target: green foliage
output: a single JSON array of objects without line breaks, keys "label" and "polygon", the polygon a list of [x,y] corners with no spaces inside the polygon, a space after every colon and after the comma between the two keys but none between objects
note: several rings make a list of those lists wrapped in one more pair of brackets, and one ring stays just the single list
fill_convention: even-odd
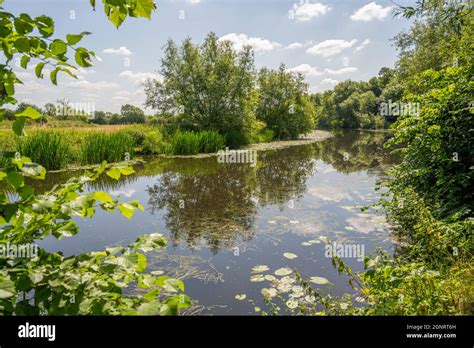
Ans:
[{"label": "green foliage", "polygon": [[122,115],[121,123],[128,124],[134,124],[145,123],[145,115],[143,111],[139,108],[135,106],[127,104],[121,107],[121,117]]},{"label": "green foliage", "polygon": [[146,105],[158,110],[161,115],[180,121],[180,129],[195,131],[208,130],[215,131],[225,136],[227,145],[238,146],[248,143],[251,139],[251,131],[255,116],[253,112],[255,101],[253,67],[253,53],[249,46],[239,52],[235,51],[230,42],[220,42],[214,33],[210,33],[201,45],[193,45],[189,37],[178,48],[172,40],[168,41],[162,61],[161,73],[164,81],[150,80],[145,84],[145,91],[147,96]]},{"label": "green foliage", "polygon": [[202,131],[198,133],[199,141],[199,153],[214,153],[224,148],[225,144],[224,139],[220,134],[214,131]]},{"label": "green foliage", "polygon": [[[157,277],[146,273],[146,258],[143,252],[161,248],[167,244],[160,234],[151,234],[139,238],[135,243],[126,247],[111,247],[103,251],[81,254],[77,256],[65,257],[60,253],[50,253],[38,247],[37,252],[27,257],[9,257],[5,255],[0,258],[0,310],[3,315],[79,315],[177,314],[179,309],[189,306],[189,300],[182,292],[185,286],[178,280],[172,280],[165,276]],[[105,162],[92,173],[87,172],[79,178],[71,178],[64,184],[55,186],[52,190],[39,195],[34,195],[32,190],[25,184],[23,177],[44,178],[45,170],[25,157],[14,159],[0,178],[19,194],[15,201],[3,196],[0,208],[0,219],[3,224],[0,229],[0,241],[17,245],[30,245],[51,235],[59,239],[75,235],[79,230],[72,217],[92,218],[97,208],[110,212],[117,210],[129,219],[136,209],[144,210],[137,201],[120,203],[104,192],[92,192],[84,193],[84,185],[95,180],[103,173],[115,178],[133,173],[132,169],[125,164],[106,170]],[[147,292],[144,296],[127,295],[122,290],[136,283]]]},{"label": "green foliage", "polygon": [[[189,298],[182,293],[184,286],[180,280],[146,274],[146,258],[142,252],[164,247],[165,241],[161,235],[153,234],[140,238],[129,247],[109,248],[105,251],[82,254],[66,258],[60,253],[49,253],[33,244],[51,235],[59,239],[75,235],[79,230],[73,217],[92,218],[97,207],[109,212],[117,210],[127,218],[131,218],[135,210],[144,208],[136,201],[119,203],[118,199],[114,200],[105,192],[85,192],[84,185],[94,181],[104,172],[110,177],[116,179],[134,172],[125,162],[107,170],[105,162],[92,173],[87,172],[79,178],[71,178],[64,184],[55,186],[51,191],[36,196],[33,188],[27,185],[26,180],[45,179],[46,169],[27,157],[2,152],[2,168],[0,172],[0,181],[16,193],[12,197],[0,192],[0,242],[19,246],[36,247],[37,251],[26,257],[0,256],[0,312],[5,315],[62,315],[177,314],[180,308],[187,308],[190,303]],[[1,82],[0,87],[0,106],[16,103],[14,85],[20,82],[10,65],[16,54],[21,55],[21,66],[26,69],[32,57],[38,61],[35,71],[38,78],[42,77],[43,68],[47,64],[53,67],[49,78],[56,85],[59,70],[73,76],[71,69],[77,69],[66,61],[68,48],[74,48],[76,64],[83,67],[90,66],[93,53],[81,47],[74,47],[87,32],[66,35],[66,41],[50,38],[54,32],[54,22],[49,16],[40,16],[33,19],[27,14],[14,15],[6,12],[0,6],[0,12],[2,52],[6,58],[5,64],[0,65]],[[125,2],[102,0],[106,14],[117,28],[127,16],[148,18],[155,7],[153,0],[132,0]],[[48,156],[59,156],[52,149],[53,144],[62,146],[58,134],[45,132],[25,141],[21,140],[21,148],[25,151],[32,151],[32,155],[43,155],[34,152],[46,149],[46,162],[52,159]],[[30,105],[21,110],[17,110],[12,127],[16,135],[25,136],[24,127],[27,121],[41,119],[41,114]],[[132,139],[124,133],[102,143],[96,139],[93,147],[102,150],[99,145],[124,146],[125,141],[132,145]],[[142,296],[128,295],[121,290],[135,284],[148,292]],[[95,8],[95,0],[90,0],[91,5]],[[62,163],[59,157],[54,164]],[[52,145],[44,142],[52,139]]]},{"label": "green foliage", "polygon": [[259,100],[256,113],[258,119],[264,121],[277,139],[297,139],[300,134],[306,133],[314,128],[315,120],[315,109],[307,95],[308,86],[304,81],[304,77],[300,74],[296,74],[287,72],[284,65],[281,65],[278,71],[270,70],[262,68],[258,74]]},{"label": "green foliage", "polygon": [[398,76],[394,70],[387,68],[382,68],[377,77],[372,78],[369,82],[358,82],[349,80],[341,82],[332,90],[312,95],[312,98],[316,106],[316,112],[317,126],[321,128],[330,128],[334,129],[343,128],[352,128],[375,129],[387,128],[395,119],[395,117],[388,116],[381,116],[380,109],[382,103],[397,102],[401,97],[403,87],[398,83]]},{"label": "green foliage", "polygon": [[191,155],[201,153],[211,153],[216,152],[225,146],[224,138],[216,132],[210,131],[193,132],[187,131],[177,131],[169,140],[169,145],[165,152],[176,155]]},{"label": "green foliage", "polygon": [[145,137],[142,146],[142,152],[145,154],[159,154],[164,152],[164,143],[162,134],[158,129],[154,130],[152,130],[146,133],[145,132]]},{"label": "green foliage", "polygon": [[403,161],[394,171],[396,176],[391,185],[394,192],[410,187],[423,196],[434,210],[437,216],[444,216],[457,211],[464,215],[469,214],[473,208],[473,194],[471,189],[473,185],[474,150],[472,146],[474,139],[474,134],[468,131],[474,122],[474,111],[470,105],[474,95],[474,85],[470,68],[454,67],[437,71],[429,70],[414,78],[413,84],[419,92],[411,93],[406,96],[407,100],[419,102],[421,106],[421,112],[420,117],[402,116],[395,125],[396,133],[394,138],[388,145],[402,146]]},{"label": "green foliage", "polygon": [[20,137],[17,142],[17,152],[24,156],[31,158],[34,163],[42,163],[45,168],[51,170],[63,169],[70,163],[74,161],[72,148],[62,134],[55,131],[43,130],[32,132],[28,137]]},{"label": "green foliage", "polygon": [[108,162],[119,162],[125,159],[127,155],[132,156],[134,152],[134,139],[127,134],[121,132],[111,133],[104,133],[92,132],[87,137],[80,155],[82,164],[93,164],[104,160]]}]

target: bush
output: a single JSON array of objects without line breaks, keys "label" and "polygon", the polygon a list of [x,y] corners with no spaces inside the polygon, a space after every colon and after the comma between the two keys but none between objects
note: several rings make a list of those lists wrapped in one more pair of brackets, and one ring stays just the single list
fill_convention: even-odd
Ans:
[{"label": "bush", "polygon": [[72,162],[75,158],[73,150],[71,146],[59,132],[47,130],[40,130],[32,133],[27,137],[22,138],[17,143],[17,151],[23,156],[29,157],[33,162],[42,164],[46,169],[53,170],[64,169],[68,163]]},{"label": "bush", "polygon": [[94,133],[89,134],[83,147],[81,153],[81,164],[96,164],[103,161],[112,162],[119,162],[124,160],[127,154],[133,155],[134,149],[134,139],[130,136],[122,132],[103,134],[105,133]]},{"label": "bush", "polygon": [[164,146],[163,137],[160,131],[158,130],[151,130],[153,131],[146,132],[142,146],[142,152],[145,154],[159,154],[164,152],[165,150]]}]

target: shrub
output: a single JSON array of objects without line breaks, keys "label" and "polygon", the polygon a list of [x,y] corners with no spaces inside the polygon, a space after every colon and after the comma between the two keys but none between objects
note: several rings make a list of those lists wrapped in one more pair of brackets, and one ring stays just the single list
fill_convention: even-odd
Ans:
[{"label": "shrub", "polygon": [[94,132],[89,134],[83,147],[81,153],[81,164],[95,164],[103,161],[112,162],[124,161],[126,154],[132,155],[134,151],[134,139],[130,136],[122,132],[112,133],[98,133]]},{"label": "shrub", "polygon": [[165,151],[164,146],[163,137],[160,131],[158,130],[151,130],[153,131],[146,132],[142,146],[142,152],[145,154],[159,154],[164,152]]},{"label": "shrub", "polygon": [[46,169],[53,170],[61,169],[66,167],[68,163],[74,161],[73,149],[65,139],[59,132],[47,130],[40,130],[32,133],[27,137],[22,138],[17,143],[17,151],[23,156],[29,157],[33,162],[42,164]]}]

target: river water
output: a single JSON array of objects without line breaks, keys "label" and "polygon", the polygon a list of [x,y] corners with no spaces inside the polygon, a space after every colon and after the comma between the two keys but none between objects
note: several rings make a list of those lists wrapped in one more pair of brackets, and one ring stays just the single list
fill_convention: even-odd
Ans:
[{"label": "river water", "polygon": [[[348,131],[321,142],[274,150],[258,152],[257,165],[228,163],[218,163],[217,157],[195,158],[155,158],[136,166],[136,174],[115,181],[107,177],[92,184],[88,189],[105,191],[124,200],[138,199],[146,211],[137,211],[130,221],[116,213],[98,212],[92,220],[78,220],[81,231],[76,236],[59,240],[48,238],[38,243],[48,251],[61,251],[66,255],[99,250],[108,246],[133,242],[140,234],[160,232],[168,239],[168,247],[162,251],[148,253],[148,271],[163,271],[167,275],[183,278],[188,296],[195,302],[190,314],[255,314],[254,307],[247,301],[235,300],[236,294],[244,294],[258,304],[263,304],[260,292],[266,281],[250,282],[251,268],[257,265],[266,265],[272,271],[284,267],[295,269],[306,277],[324,277],[330,281],[332,293],[341,294],[351,291],[346,278],[337,274],[327,254],[327,245],[349,245],[358,251],[341,259],[355,271],[363,270],[362,256],[374,253],[376,246],[391,252],[392,245],[384,215],[372,209],[362,212],[359,208],[377,202],[383,189],[376,191],[376,183],[386,177],[385,173],[395,161],[382,147],[389,133],[362,131]],[[49,174],[39,191],[65,180],[71,173]],[[284,253],[289,253],[292,259],[285,257]]]}]

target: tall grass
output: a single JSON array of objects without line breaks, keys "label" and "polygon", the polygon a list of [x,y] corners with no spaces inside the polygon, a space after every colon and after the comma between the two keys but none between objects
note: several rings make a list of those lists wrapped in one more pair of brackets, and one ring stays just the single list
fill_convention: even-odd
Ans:
[{"label": "tall grass", "polygon": [[188,131],[177,131],[170,139],[166,151],[168,153],[176,155],[191,155],[201,153],[206,153],[215,152],[224,147],[225,143],[224,138],[216,132],[212,131],[202,131],[197,133]]},{"label": "tall grass", "polygon": [[81,164],[94,164],[99,163],[104,160],[108,162],[119,162],[124,160],[127,153],[133,156],[134,148],[134,139],[127,134],[121,132],[111,133],[101,133],[93,132],[88,135],[84,144],[81,150],[81,154],[80,158]]},{"label": "tall grass", "polygon": [[56,170],[65,168],[67,164],[74,160],[74,151],[63,135],[55,131],[47,130],[39,130],[32,133],[28,137],[18,138],[16,149],[22,156],[30,157],[33,162],[38,163],[50,170]]},{"label": "tall grass", "polygon": [[213,153],[218,151],[225,147],[225,141],[223,136],[218,133],[214,131],[202,131],[198,133],[199,139],[199,152],[204,153]]}]

